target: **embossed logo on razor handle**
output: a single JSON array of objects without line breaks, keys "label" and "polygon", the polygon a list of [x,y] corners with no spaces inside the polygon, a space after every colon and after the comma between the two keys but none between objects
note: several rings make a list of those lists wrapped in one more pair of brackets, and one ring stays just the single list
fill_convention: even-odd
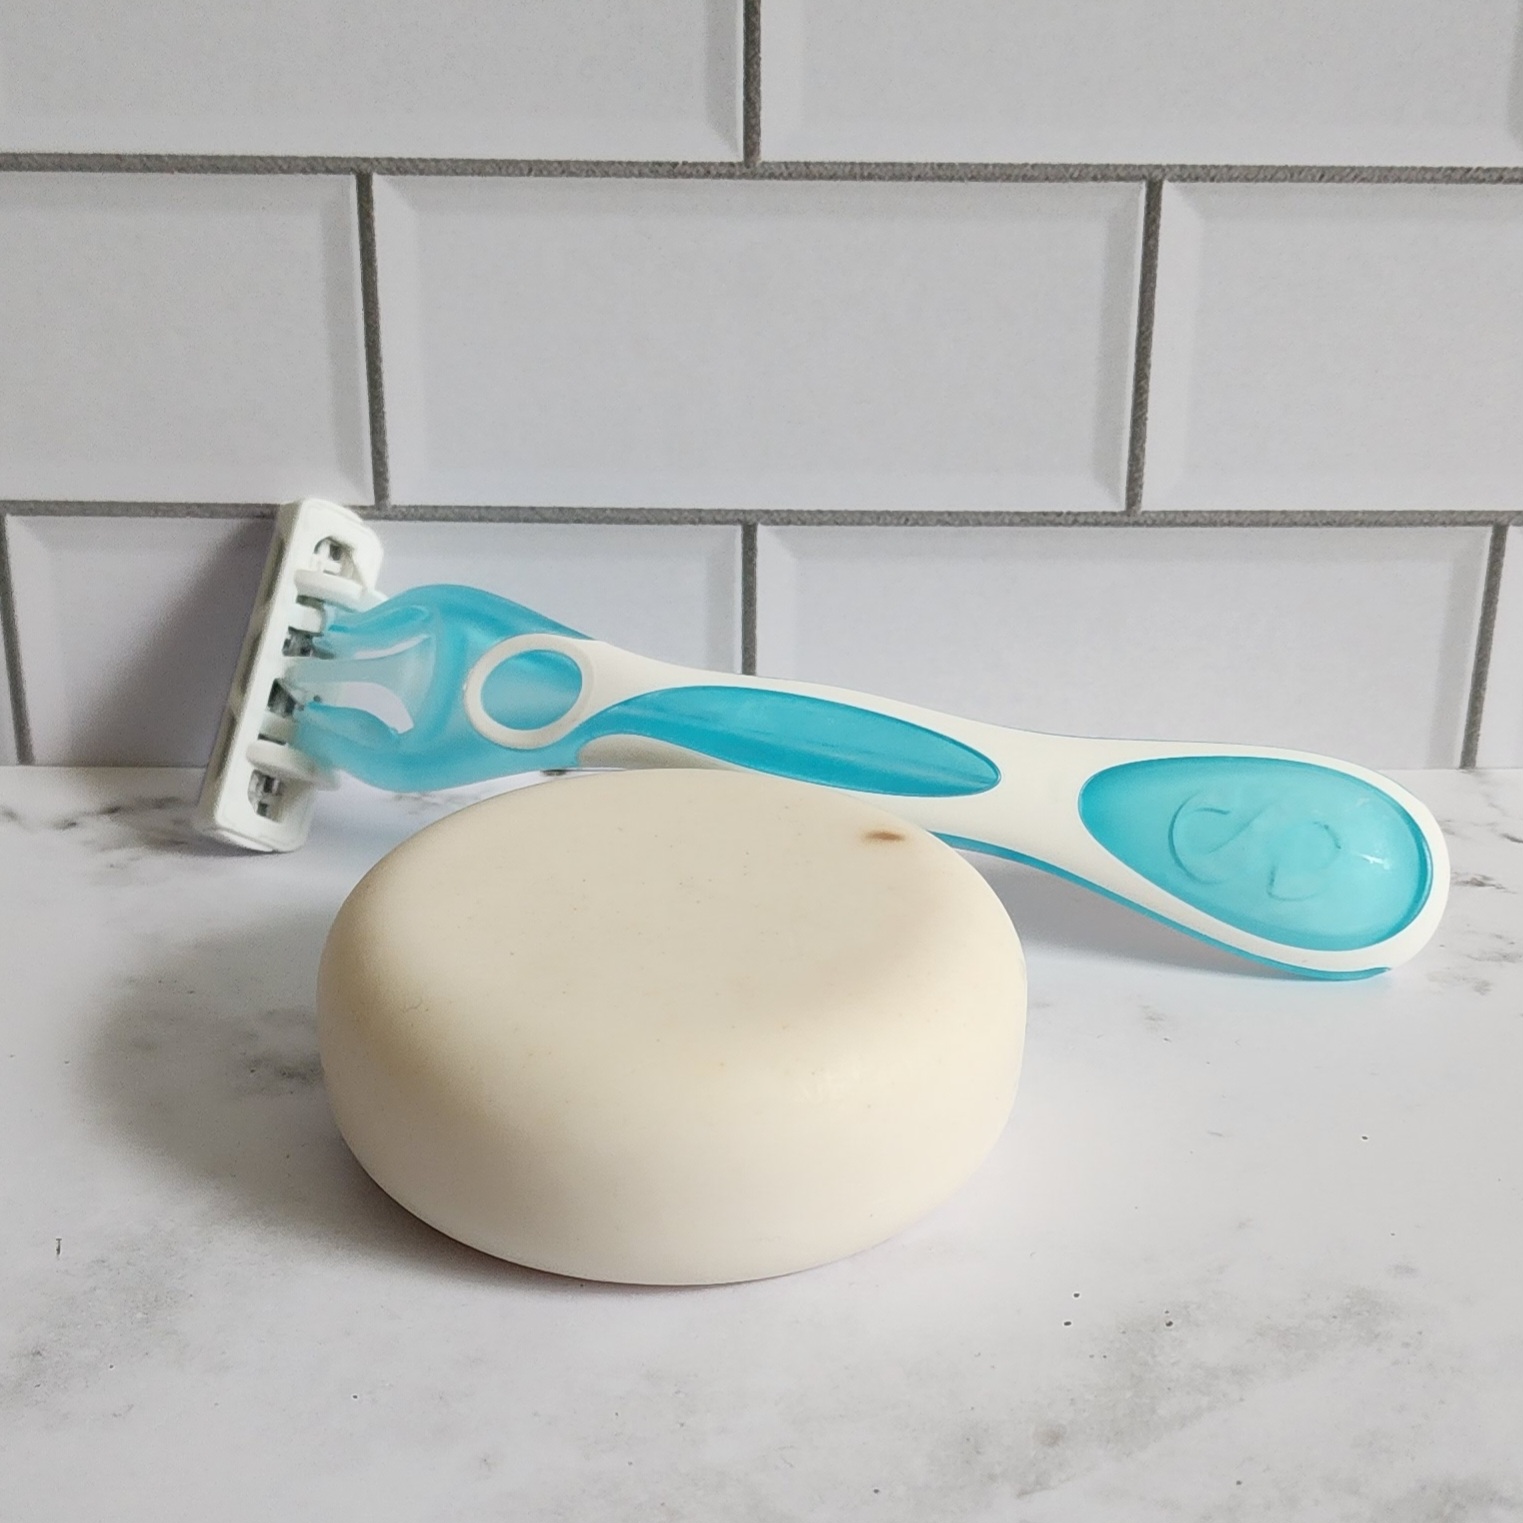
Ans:
[{"label": "embossed logo on razor handle", "polygon": [[1177,864],[1194,880],[1206,884],[1249,879],[1263,886],[1272,898],[1287,901],[1311,899],[1327,886],[1329,871],[1344,848],[1335,827],[1325,819],[1312,818],[1275,799],[1231,800],[1206,791],[1184,801],[1172,818],[1169,835],[1170,847]]}]

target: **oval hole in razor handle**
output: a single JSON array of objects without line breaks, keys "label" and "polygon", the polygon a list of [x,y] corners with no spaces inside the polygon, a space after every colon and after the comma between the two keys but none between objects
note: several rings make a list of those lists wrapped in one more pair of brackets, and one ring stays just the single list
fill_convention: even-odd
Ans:
[{"label": "oval hole in razor handle", "polygon": [[[512,748],[575,740],[581,760],[594,764],[719,763],[892,798],[898,812],[960,846],[1014,858],[1063,875],[1234,952],[1298,972],[1333,978],[1365,977],[1405,961],[1427,941],[1442,914],[1448,881],[1447,852],[1436,823],[1423,805],[1384,777],[1341,762],[1290,752],[1047,736],[980,724],[893,702],[811,685],[688,671],[645,660],[608,646],[546,634],[506,641],[478,662],[466,706],[480,733]],[[526,652],[552,649],[571,658],[581,679],[557,722],[520,731],[487,713],[479,700],[493,672]]]},{"label": "oval hole in razor handle", "polygon": [[[465,707],[473,725],[484,737],[513,748],[539,748],[573,736],[581,748],[606,737],[639,737],[730,766],[865,793],[926,798],[983,793],[999,782],[999,768],[977,750],[934,729],[855,704],[745,681],[739,684],[724,679],[653,689],[609,703],[595,672],[613,649],[588,640],[573,645],[550,634],[507,640],[476,665],[466,685]],[[493,686],[512,667],[554,654],[576,668],[557,719],[528,725],[523,700],[500,685],[494,702]],[[602,688],[606,704],[591,715]],[[544,692],[542,671],[537,698]],[[503,723],[504,711],[516,724]]]}]

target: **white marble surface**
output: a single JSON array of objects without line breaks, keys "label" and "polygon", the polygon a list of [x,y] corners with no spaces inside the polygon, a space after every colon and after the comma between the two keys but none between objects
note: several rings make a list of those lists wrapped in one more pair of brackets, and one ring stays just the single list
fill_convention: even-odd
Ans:
[{"label": "white marble surface", "polygon": [[1361,985],[1307,984],[1251,971],[1076,890],[1009,866],[991,872],[1027,942],[1033,995],[1026,1071],[1012,1124],[992,1159],[955,1201],[897,1240],[844,1263],[779,1281],[703,1290],[628,1290],[522,1272],[455,1246],[397,1209],[350,1161],[324,1104],[310,1018],[314,968],[328,920],[366,866],[447,804],[348,790],[327,801],[311,847],[288,859],[239,858],[197,843],[186,824],[193,774],[9,770],[0,787],[0,1516],[28,1520],[510,1519],[911,1520],[1483,1520],[1523,1518],[1523,773],[1408,775],[1450,830],[1458,883],[1439,939],[1414,965]]}]

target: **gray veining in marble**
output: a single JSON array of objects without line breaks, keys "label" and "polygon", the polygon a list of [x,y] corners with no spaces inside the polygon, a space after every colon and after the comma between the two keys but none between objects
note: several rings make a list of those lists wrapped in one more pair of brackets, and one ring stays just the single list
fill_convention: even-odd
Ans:
[{"label": "gray veining in marble", "polygon": [[1313,984],[1255,971],[1074,889],[1006,864],[987,868],[1027,941],[1032,997],[1027,1065],[1012,1125],[988,1164],[953,1202],[893,1242],[840,1264],[778,1281],[701,1290],[630,1290],[535,1275],[459,1247],[407,1216],[367,1180],[337,1138],[323,1096],[310,1015],[315,966],[327,924],[352,883],[391,845],[454,803],[343,790],[325,804],[312,845],[290,858],[243,858],[200,843],[187,828],[190,774],[8,770],[0,779],[0,1516],[24,1520],[583,1520],[605,1518],[912,1523],[1051,1523],[1055,1520],[1476,1520],[1523,1519],[1523,773],[1408,777],[1446,823],[1457,869],[1451,910],[1435,944],[1410,967],[1362,984]]}]

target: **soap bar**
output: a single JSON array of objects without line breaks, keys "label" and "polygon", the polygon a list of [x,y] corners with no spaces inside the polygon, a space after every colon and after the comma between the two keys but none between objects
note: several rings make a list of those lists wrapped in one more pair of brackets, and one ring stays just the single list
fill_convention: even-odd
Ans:
[{"label": "soap bar", "polygon": [[944,843],[856,796],[740,771],[674,769],[584,774],[523,788],[459,811],[400,845],[361,881],[338,914],[322,957],[317,1014],[325,1080],[340,1131],[367,1172],[403,1206],[452,1237],[510,1261],[578,1278],[653,1284],[719,1283],[788,1273],[844,1256],[887,1238],[953,1194],[995,1144],[1014,1100],[1025,1025],[1025,968],[1018,937],[1001,903],[976,870]]}]

